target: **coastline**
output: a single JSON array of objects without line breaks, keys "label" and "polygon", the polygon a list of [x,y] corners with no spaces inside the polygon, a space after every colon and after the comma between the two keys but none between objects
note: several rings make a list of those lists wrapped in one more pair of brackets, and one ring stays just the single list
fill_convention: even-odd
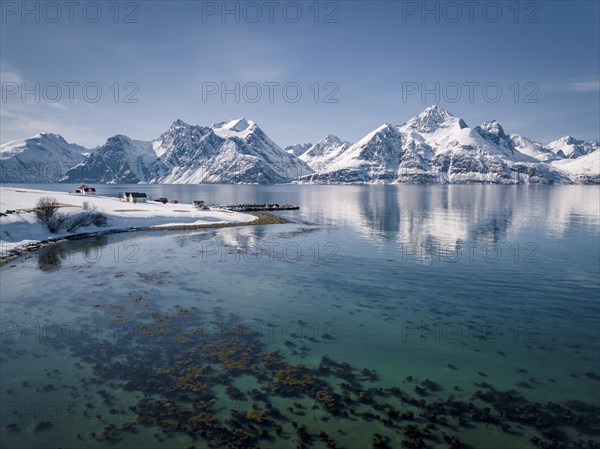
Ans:
[{"label": "coastline", "polygon": [[228,222],[201,224],[162,226],[131,227],[120,229],[112,229],[97,231],[80,233],[56,237],[31,243],[18,248],[5,255],[0,255],[0,266],[24,254],[35,252],[42,248],[55,244],[112,234],[132,232],[157,231],[169,231],[192,230],[215,228],[237,227],[248,226],[278,224],[286,224],[293,223],[291,220],[278,216],[265,213],[251,212],[244,212],[257,218],[253,221],[239,222]]}]

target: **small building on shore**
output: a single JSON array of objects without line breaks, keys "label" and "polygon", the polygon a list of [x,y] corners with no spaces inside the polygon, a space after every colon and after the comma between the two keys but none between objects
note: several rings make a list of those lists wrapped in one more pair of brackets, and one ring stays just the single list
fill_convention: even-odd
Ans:
[{"label": "small building on shore", "polygon": [[146,193],[136,192],[124,192],[122,195],[121,200],[126,202],[137,203],[145,202],[147,201],[147,197]]},{"label": "small building on shore", "polygon": [[94,194],[96,193],[96,189],[93,187],[83,184],[75,190],[75,193],[84,194]]},{"label": "small building on shore", "polygon": [[202,200],[194,200],[192,203],[195,208],[202,210],[207,210],[210,209],[206,206],[204,201]]}]

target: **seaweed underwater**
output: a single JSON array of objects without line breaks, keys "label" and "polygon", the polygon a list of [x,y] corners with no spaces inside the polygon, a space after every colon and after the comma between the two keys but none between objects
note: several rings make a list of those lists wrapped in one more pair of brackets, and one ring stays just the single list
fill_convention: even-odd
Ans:
[{"label": "seaweed underwater", "polygon": [[[204,311],[197,308],[176,307],[166,312],[159,311],[155,304],[148,304],[140,311],[139,303],[130,298],[129,303],[96,309],[89,319],[125,329],[118,339],[72,340],[65,346],[64,342],[46,341],[55,350],[67,350],[79,368],[90,367],[89,375],[81,376],[79,385],[62,386],[85,398],[99,397],[110,414],[126,418],[117,425],[109,416],[97,415],[97,430],[72,436],[78,441],[118,444],[125,435],[151,431],[162,448],[174,434],[189,437],[194,443],[214,449],[234,449],[268,447],[349,447],[354,432],[370,430],[372,448],[475,447],[469,438],[469,431],[478,428],[492,429],[539,448],[600,448],[600,407],[577,401],[539,403],[530,401],[517,390],[503,391],[486,382],[475,383],[472,392],[447,392],[433,379],[409,376],[393,388],[380,386],[381,376],[371,368],[354,366],[324,354],[313,364],[296,363],[298,356],[284,354],[296,345],[292,342],[277,350],[270,350],[257,329],[245,328],[236,314],[226,315],[222,310]],[[121,392],[137,399],[125,408],[120,408],[117,395]],[[53,427],[51,422],[40,420],[35,426],[34,432],[42,432]],[[5,428],[12,433],[22,432],[17,422],[7,422]],[[243,403],[244,407],[228,407],[223,398]],[[204,324],[219,321],[223,324],[216,332]],[[304,357],[311,352],[311,341],[302,346]],[[62,388],[49,382],[44,391]],[[82,412],[85,417],[94,412],[91,405]]]}]

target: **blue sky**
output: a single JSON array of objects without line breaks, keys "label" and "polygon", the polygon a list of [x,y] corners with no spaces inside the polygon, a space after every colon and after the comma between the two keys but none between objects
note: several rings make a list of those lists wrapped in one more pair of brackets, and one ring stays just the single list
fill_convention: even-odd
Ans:
[{"label": "blue sky", "polygon": [[[600,141],[600,1],[476,2],[471,9],[461,2],[312,2],[159,2],[81,2],[72,11],[62,3],[28,2],[24,11],[22,2],[2,2],[0,53],[2,90],[0,142],[4,143],[43,131],[61,133],[67,140],[89,146],[102,145],[109,136],[121,134],[148,141],[164,132],[175,119],[205,125],[242,116],[254,120],[282,147],[299,142],[314,142],[331,132],[346,140],[355,141],[383,123],[401,124],[430,105],[436,103],[473,125],[496,118],[508,131],[547,142],[566,134]],[[237,102],[233,92],[221,97],[222,86],[240,94]],[[234,12],[221,16],[225,8]]]}]

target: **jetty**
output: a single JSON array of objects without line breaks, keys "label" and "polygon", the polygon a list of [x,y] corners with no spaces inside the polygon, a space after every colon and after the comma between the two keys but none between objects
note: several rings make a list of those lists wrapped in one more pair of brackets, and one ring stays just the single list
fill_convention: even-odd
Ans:
[{"label": "jetty", "polygon": [[263,211],[295,210],[299,210],[299,206],[291,204],[263,203],[265,204],[246,204],[224,205],[215,205],[211,206],[211,207],[240,212]]}]

